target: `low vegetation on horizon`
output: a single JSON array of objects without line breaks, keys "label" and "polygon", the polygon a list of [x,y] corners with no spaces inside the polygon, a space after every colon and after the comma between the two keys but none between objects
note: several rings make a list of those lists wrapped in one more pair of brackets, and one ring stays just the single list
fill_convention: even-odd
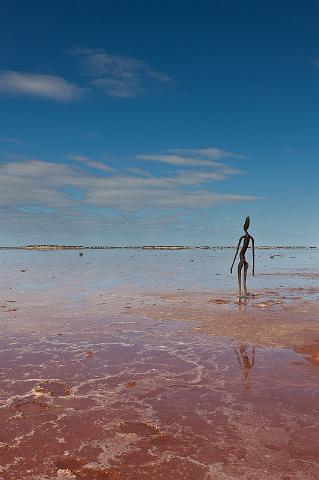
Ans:
[{"label": "low vegetation on horizon", "polygon": [[[100,245],[94,246],[72,245],[53,245],[45,244],[43,245],[10,246],[2,246],[0,249],[12,249],[35,250],[65,250],[104,249],[131,249],[154,250],[176,250],[207,249],[211,250],[218,249],[235,249],[237,246],[227,246],[221,245],[211,246],[199,245],[201,246],[183,245],[155,245],[133,246],[120,246]],[[317,246],[284,245],[266,246],[268,245],[261,245],[254,248],[261,250],[280,249],[317,249]]]}]

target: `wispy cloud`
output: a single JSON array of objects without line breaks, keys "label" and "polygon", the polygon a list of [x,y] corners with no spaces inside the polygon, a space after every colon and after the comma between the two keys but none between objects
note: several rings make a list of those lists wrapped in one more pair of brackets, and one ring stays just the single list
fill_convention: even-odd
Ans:
[{"label": "wispy cloud", "polygon": [[224,165],[213,161],[200,158],[193,158],[184,156],[167,154],[143,154],[141,155],[136,155],[136,158],[147,161],[153,161],[160,162],[172,165],[186,167],[214,167]]},{"label": "wispy cloud", "polygon": [[168,179],[144,178],[124,176],[120,176],[98,181],[92,188],[88,187],[86,200],[88,204],[104,206],[108,206],[116,209],[125,210],[129,208],[143,209],[144,208],[163,209],[180,208],[187,208],[191,209],[212,206],[215,204],[223,202],[232,202],[256,200],[256,197],[243,195],[214,193],[200,188],[195,190],[189,191],[178,186],[174,180]]},{"label": "wispy cloud", "polygon": [[180,173],[170,180],[175,183],[189,185],[194,185],[198,184],[209,183],[213,181],[222,181],[227,179],[227,174],[220,172],[209,172],[205,171],[199,172],[200,171],[195,172],[193,171],[191,172],[188,171]]},{"label": "wispy cloud", "polygon": [[214,160],[220,160],[224,158],[233,158],[242,159],[246,158],[245,155],[227,151],[218,148],[210,147],[212,148],[190,149],[182,149],[184,148],[176,149],[172,149],[168,151],[178,154],[187,155],[193,155],[197,156],[204,157]]},{"label": "wispy cloud", "polygon": [[111,54],[104,50],[100,49],[79,48],[71,50],[71,53],[79,57],[85,74],[92,77],[91,84],[102,91],[106,95],[113,97],[129,98],[138,96],[146,92],[167,84],[172,83],[172,79],[165,73],[150,68],[144,61],[129,57]]},{"label": "wispy cloud", "polygon": [[34,159],[21,160],[13,161],[0,165],[0,202],[3,207],[23,206],[24,207],[34,205],[55,208],[62,208],[70,203],[66,196],[61,190],[61,183],[59,184],[59,178],[65,179],[70,175],[70,171],[66,166]]},{"label": "wispy cloud", "polygon": [[22,143],[22,140],[18,138],[12,137],[0,136],[0,142],[2,142],[18,144]]},{"label": "wispy cloud", "polygon": [[194,149],[171,149],[166,152],[168,153],[160,154],[150,154],[136,155],[136,158],[146,161],[153,161],[165,163],[172,165],[184,167],[197,167],[228,168],[228,166],[220,162],[221,159],[230,158],[242,159],[246,157],[241,154],[226,151],[216,148]]},{"label": "wispy cloud", "polygon": [[92,160],[92,161],[87,164],[90,168],[95,168],[93,169],[100,170],[106,172],[114,172],[114,169],[105,164],[101,162]]},{"label": "wispy cloud", "polygon": [[68,154],[67,156],[66,154],[66,158],[79,162],[86,164],[87,163],[93,160],[91,158],[87,156],[81,155]]},{"label": "wispy cloud", "polygon": [[[10,96],[27,96],[63,102],[74,101],[87,91],[97,89],[109,97],[129,98],[136,97],[150,91],[155,91],[165,85],[173,83],[172,79],[165,73],[150,68],[144,61],[124,56],[113,55],[101,49],[87,49],[80,48],[69,51],[79,58],[86,77],[85,88],[80,87],[57,75],[49,75],[7,70],[0,71],[0,93]],[[99,136],[92,132],[91,136]]]},{"label": "wispy cloud", "polygon": [[77,86],[58,76],[54,75],[44,75],[21,72],[13,71],[2,71],[0,74],[0,92],[9,95],[19,95],[30,96],[58,101],[67,102],[75,100],[81,93],[81,89]]},{"label": "wispy cloud", "polygon": [[104,163],[99,161],[97,161],[89,157],[80,155],[72,155],[68,154],[70,155],[66,155],[67,158],[74,161],[79,162],[85,165],[85,166],[106,172],[114,172],[114,169],[110,167]]},{"label": "wispy cloud", "polygon": [[[34,159],[21,158],[4,164],[0,164],[0,202],[3,207],[30,208],[35,209],[39,208],[54,209],[65,213],[65,209],[75,209],[79,212],[88,207],[101,208],[109,208],[121,211],[142,210],[146,209],[167,210],[177,208],[186,208],[190,209],[207,207],[226,202],[254,201],[258,197],[251,195],[243,195],[235,193],[215,193],[207,184],[213,181],[225,180],[227,175],[216,172],[196,172],[182,171],[175,175],[161,176],[146,176],[138,171],[125,173],[113,172],[99,168],[99,173],[82,169],[75,165],[66,165]],[[87,157],[73,155],[74,159],[87,165],[95,161]],[[71,191],[77,191],[76,197],[67,193]]]}]

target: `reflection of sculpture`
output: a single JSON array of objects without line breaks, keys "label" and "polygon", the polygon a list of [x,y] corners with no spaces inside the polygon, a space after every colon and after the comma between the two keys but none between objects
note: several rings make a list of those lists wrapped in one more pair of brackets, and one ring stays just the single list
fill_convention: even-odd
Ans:
[{"label": "reflection of sculpture", "polygon": [[248,354],[246,351],[246,346],[242,345],[239,349],[239,353],[235,347],[235,352],[237,357],[238,363],[242,371],[243,376],[244,378],[245,388],[250,391],[251,386],[249,378],[249,370],[254,367],[255,359],[255,347],[253,347],[252,354],[252,359],[251,361]]},{"label": "reflection of sculpture", "polygon": [[250,217],[248,216],[245,221],[244,227],[245,234],[239,240],[236,252],[231,268],[231,274],[239,249],[240,245],[243,239],[243,244],[242,248],[240,252],[240,261],[238,265],[238,275],[239,297],[240,300],[241,296],[241,271],[244,266],[244,276],[243,283],[245,299],[247,298],[247,285],[246,285],[248,266],[249,266],[246,260],[245,255],[249,245],[251,239],[252,243],[253,263],[253,270],[252,272],[254,277],[254,256],[255,258],[254,240],[248,232],[250,221]]}]

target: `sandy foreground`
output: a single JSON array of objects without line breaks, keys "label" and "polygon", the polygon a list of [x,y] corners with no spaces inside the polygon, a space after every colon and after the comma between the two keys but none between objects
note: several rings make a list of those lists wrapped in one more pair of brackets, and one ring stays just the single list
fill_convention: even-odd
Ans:
[{"label": "sandy foreground", "polygon": [[258,290],[246,303],[238,304],[234,292],[204,293],[200,291],[183,290],[146,292],[122,288],[76,296],[55,289],[41,292],[2,292],[0,304],[0,401],[0,480],[96,479],[123,480],[147,479],[286,480],[315,480],[319,474],[319,288],[283,288]]}]

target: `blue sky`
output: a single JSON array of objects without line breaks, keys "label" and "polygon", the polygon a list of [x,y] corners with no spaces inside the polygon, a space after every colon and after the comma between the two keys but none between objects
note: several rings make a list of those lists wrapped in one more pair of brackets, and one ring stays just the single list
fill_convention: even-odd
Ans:
[{"label": "blue sky", "polygon": [[114,244],[235,244],[247,214],[252,218],[251,230],[258,244],[319,244],[318,200],[319,148],[318,122],[319,62],[319,5],[317,1],[232,1],[94,1],[26,1],[9,0],[1,3],[0,31],[0,196],[1,244],[56,243]]}]

